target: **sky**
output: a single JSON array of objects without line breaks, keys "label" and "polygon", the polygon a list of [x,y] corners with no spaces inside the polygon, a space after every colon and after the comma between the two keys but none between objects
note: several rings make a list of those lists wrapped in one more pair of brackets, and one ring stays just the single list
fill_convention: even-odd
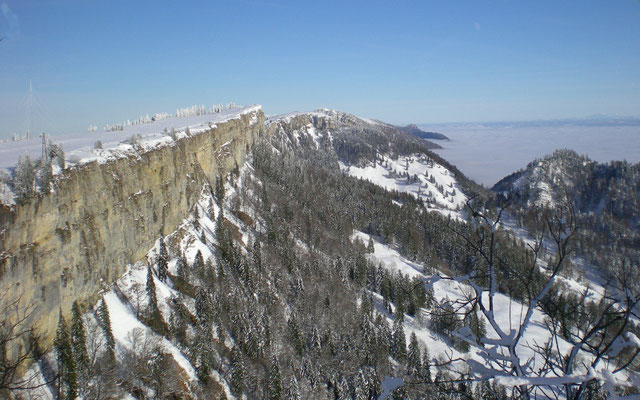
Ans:
[{"label": "sky", "polygon": [[[25,129],[30,120],[32,130],[59,133],[136,118],[146,113],[167,112],[195,104],[210,106],[217,103],[262,104],[267,115],[327,107],[397,124],[548,119],[590,116],[595,114],[640,115],[640,0],[524,1],[402,1],[324,1],[238,0],[234,1],[0,0],[0,138]],[[26,112],[29,81],[33,82],[34,102],[29,119]]]}]

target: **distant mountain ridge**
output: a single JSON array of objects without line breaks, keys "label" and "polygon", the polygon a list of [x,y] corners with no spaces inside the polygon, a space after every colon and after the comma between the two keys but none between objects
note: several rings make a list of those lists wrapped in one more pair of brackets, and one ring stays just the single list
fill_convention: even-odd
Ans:
[{"label": "distant mountain ridge", "polygon": [[398,127],[398,129],[405,132],[422,139],[446,140],[448,141],[449,139],[448,137],[440,133],[435,132],[431,132],[425,131],[421,129],[415,124],[410,124],[404,127]]}]

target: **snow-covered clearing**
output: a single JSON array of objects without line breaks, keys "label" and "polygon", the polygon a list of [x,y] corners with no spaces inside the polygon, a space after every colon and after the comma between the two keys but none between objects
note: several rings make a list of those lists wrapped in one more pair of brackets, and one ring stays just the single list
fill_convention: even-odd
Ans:
[{"label": "snow-covered clearing", "polygon": [[403,156],[393,159],[385,155],[374,163],[363,167],[341,164],[341,169],[352,176],[367,180],[390,191],[397,191],[411,194],[415,197],[424,201],[427,208],[454,217],[461,217],[458,213],[451,211],[457,211],[463,208],[468,198],[461,190],[454,176],[450,171],[427,156],[422,154],[417,154],[409,156]]}]

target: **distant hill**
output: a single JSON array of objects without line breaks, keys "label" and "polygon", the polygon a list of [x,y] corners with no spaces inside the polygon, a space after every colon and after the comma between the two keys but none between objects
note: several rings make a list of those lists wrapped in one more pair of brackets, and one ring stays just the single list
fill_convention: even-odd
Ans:
[{"label": "distant hill", "polygon": [[606,164],[596,162],[571,150],[557,150],[553,154],[529,163],[527,167],[504,178],[491,189],[511,199],[512,205],[511,210],[522,225],[534,226],[545,212],[568,202],[574,206],[579,229],[576,239],[576,254],[584,257],[603,272],[611,274],[619,266],[627,265],[640,257],[640,169],[640,163],[632,164],[625,161],[612,161]]},{"label": "distant hill", "polygon": [[398,129],[417,137],[423,139],[445,140],[449,140],[449,138],[442,134],[434,132],[429,132],[421,130],[416,124],[410,124],[404,127],[398,127]]}]

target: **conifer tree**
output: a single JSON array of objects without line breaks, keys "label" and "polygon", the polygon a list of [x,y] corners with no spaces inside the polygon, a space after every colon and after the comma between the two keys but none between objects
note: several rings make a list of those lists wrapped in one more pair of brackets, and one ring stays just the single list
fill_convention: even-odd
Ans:
[{"label": "conifer tree", "polygon": [[407,356],[406,339],[402,321],[402,318],[396,317],[394,323],[394,327],[392,335],[392,354],[394,358],[400,362],[404,362]]},{"label": "conifer tree", "polygon": [[205,274],[204,267],[205,266],[204,261],[202,254],[200,250],[198,250],[194,259],[193,268],[200,276],[204,277]]},{"label": "conifer tree", "polygon": [[289,400],[300,400],[301,398],[298,382],[295,376],[293,375],[292,375],[288,382],[287,387],[286,397],[285,398]]},{"label": "conifer tree", "polygon": [[176,266],[177,272],[177,276],[181,279],[186,282],[188,279],[188,275],[187,264],[185,259],[183,255],[179,255]]},{"label": "conifer tree", "polygon": [[362,370],[360,370],[357,375],[354,384],[354,400],[367,400],[369,397],[367,383]]},{"label": "conifer tree", "polygon": [[48,157],[44,157],[44,158],[40,160],[39,171],[39,176],[38,183],[42,192],[46,194],[50,193],[51,189],[50,185],[53,180],[53,173],[50,159]]},{"label": "conifer tree", "polygon": [[168,257],[166,248],[164,242],[163,238],[160,238],[160,245],[158,258],[157,262],[158,268],[158,277],[160,281],[165,282],[167,277],[168,271]]},{"label": "conifer tree", "polygon": [[262,260],[261,249],[261,245],[259,240],[255,240],[253,245],[252,258],[254,268],[258,271],[262,271]]},{"label": "conifer tree", "polygon": [[236,345],[231,352],[231,390],[234,395],[239,397],[241,395],[244,388],[245,370],[241,352]]},{"label": "conifer tree", "polygon": [[370,235],[367,247],[367,252],[370,253],[374,253],[374,244],[373,239]]},{"label": "conifer tree", "polygon": [[72,308],[71,342],[74,358],[78,373],[78,377],[80,382],[86,381],[90,362],[86,345],[86,335],[81,312],[77,301],[74,301]]},{"label": "conifer tree", "polygon": [[211,312],[209,295],[204,288],[198,287],[196,292],[195,305],[196,315],[200,323],[204,325],[211,322]]},{"label": "conifer tree", "polygon": [[108,359],[111,364],[115,363],[115,340],[112,332],[109,311],[104,298],[103,298],[100,306],[98,310],[98,316],[99,322],[104,334],[106,343],[106,348]]},{"label": "conifer tree", "polygon": [[291,315],[291,316],[287,323],[287,327],[288,335],[289,339],[293,345],[298,355],[302,355],[304,349],[304,345],[301,334],[299,326],[296,319],[295,315]]},{"label": "conifer tree", "polygon": [[215,188],[215,197],[217,198],[218,202],[219,205],[222,206],[224,199],[225,194],[224,179],[220,176],[219,175],[216,179]]},{"label": "conifer tree", "polygon": [[147,271],[146,289],[148,297],[148,312],[149,316],[153,316],[158,310],[157,296],[156,291],[155,284],[151,267],[148,266]]},{"label": "conifer tree", "polygon": [[422,358],[421,368],[419,376],[420,376],[421,381],[426,382],[431,382],[432,380],[430,368],[430,356],[427,348],[425,347]]},{"label": "conifer tree", "polygon": [[34,195],[34,187],[35,176],[33,164],[29,155],[20,155],[15,171],[14,184],[14,191],[19,202],[25,202]]},{"label": "conifer tree", "polygon": [[412,332],[410,337],[410,341],[409,348],[407,356],[407,371],[409,375],[413,376],[417,376],[421,369],[421,362],[422,364],[421,354],[417,338],[414,332]]},{"label": "conifer tree", "polygon": [[269,372],[268,389],[267,398],[270,400],[283,400],[283,392],[281,376],[279,364],[275,355],[272,360]]},{"label": "conifer tree", "polygon": [[72,345],[67,324],[60,310],[59,321],[54,342],[54,346],[56,350],[58,369],[58,398],[61,399],[75,400],[77,396],[78,385],[77,384],[76,367],[73,355]]}]

